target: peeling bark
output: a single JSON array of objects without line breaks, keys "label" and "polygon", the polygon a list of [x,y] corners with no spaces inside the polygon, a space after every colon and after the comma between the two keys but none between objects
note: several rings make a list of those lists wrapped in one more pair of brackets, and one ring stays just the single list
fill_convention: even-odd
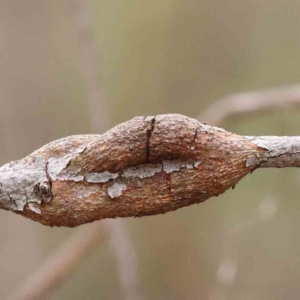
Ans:
[{"label": "peeling bark", "polygon": [[270,136],[262,136],[260,137],[248,137],[251,141],[259,147],[267,150],[262,155],[257,158],[255,163],[260,165],[261,168],[274,167],[278,168],[289,167],[300,167],[300,137],[295,136],[291,137],[282,136],[284,137]]},{"label": "peeling bark", "polygon": [[117,126],[102,135],[84,135],[72,136],[49,143],[23,159],[6,164],[0,168],[0,208],[9,210],[49,226],[66,226],[71,227],[105,218],[154,215],[168,212],[186,206],[204,201],[213,196],[217,196],[236,184],[241,178],[259,167],[300,166],[300,138],[272,137],[244,137],[201,123],[194,119],[175,114],[152,117],[138,117]]}]

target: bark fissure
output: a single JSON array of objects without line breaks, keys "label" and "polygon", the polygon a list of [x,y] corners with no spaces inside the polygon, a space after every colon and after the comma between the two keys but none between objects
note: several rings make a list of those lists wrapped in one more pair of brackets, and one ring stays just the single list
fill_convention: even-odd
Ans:
[{"label": "bark fissure", "polygon": [[197,137],[198,131],[198,129],[195,130],[195,135],[194,135],[192,143],[195,143]]},{"label": "bark fissure", "polygon": [[53,195],[52,194],[52,180],[49,174],[48,169],[48,163],[49,165],[48,160],[45,165],[45,169],[47,180],[48,178],[49,188],[49,192],[50,200],[49,198],[48,202],[52,200]]},{"label": "bark fissure", "polygon": [[150,151],[151,151],[150,149],[151,137],[154,130],[155,122],[155,118],[154,116],[151,120],[151,124],[150,122],[151,128],[147,130],[147,134],[146,147],[146,163],[149,163],[150,159]]}]

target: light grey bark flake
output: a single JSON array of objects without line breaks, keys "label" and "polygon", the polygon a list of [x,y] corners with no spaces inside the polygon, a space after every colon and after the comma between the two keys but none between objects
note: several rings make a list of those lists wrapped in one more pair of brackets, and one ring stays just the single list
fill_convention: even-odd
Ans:
[{"label": "light grey bark flake", "polygon": [[121,196],[123,191],[126,189],[126,185],[121,183],[115,183],[110,187],[108,189],[108,194],[111,198],[115,198]]},{"label": "light grey bark flake", "polygon": [[87,181],[87,182],[94,183],[101,183],[106,182],[112,179],[116,179],[118,177],[118,173],[111,173],[107,171],[99,173],[91,173],[86,175],[85,177]]}]

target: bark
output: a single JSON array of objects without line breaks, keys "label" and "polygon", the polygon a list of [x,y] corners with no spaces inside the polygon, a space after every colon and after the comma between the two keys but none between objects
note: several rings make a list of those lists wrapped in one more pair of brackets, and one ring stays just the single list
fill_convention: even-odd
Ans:
[{"label": "bark", "polygon": [[181,207],[204,201],[213,196],[217,196],[236,184],[242,178],[259,167],[284,167],[300,165],[300,137],[243,137],[181,115],[170,114],[153,117],[138,117],[117,126],[102,135],[84,135],[72,136],[51,142],[23,159],[9,163],[0,168],[0,208],[9,210],[49,226],[65,226],[72,227],[106,218],[153,215],[175,210]]},{"label": "bark", "polygon": [[[300,167],[300,137],[295,136],[291,137],[282,136],[284,137],[270,136],[262,136],[260,137],[248,137],[251,141],[259,147],[268,151],[263,155],[259,157],[254,160],[254,164],[258,165],[262,168],[269,167],[275,167],[279,168],[288,167]],[[250,159],[247,164],[251,164]]]}]

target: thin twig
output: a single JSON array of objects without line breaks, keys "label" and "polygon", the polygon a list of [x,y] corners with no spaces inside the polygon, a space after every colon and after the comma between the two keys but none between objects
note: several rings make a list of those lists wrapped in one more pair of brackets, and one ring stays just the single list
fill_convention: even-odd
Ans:
[{"label": "thin twig", "polygon": [[107,234],[103,223],[96,223],[81,229],[74,235],[63,243],[59,249],[52,254],[22,283],[16,289],[6,300],[28,300],[45,299],[46,295],[64,282],[71,272],[84,257],[91,251],[98,241],[105,238],[106,234]]},{"label": "thin twig", "polygon": [[98,67],[99,60],[97,53],[97,48],[92,27],[92,13],[87,0],[78,0],[74,2],[76,10],[75,11],[75,19],[77,22],[78,40],[78,44],[80,51],[81,68],[83,73],[83,79],[85,83],[87,100],[90,113],[92,127],[99,132],[102,132],[108,128],[109,124],[109,114],[105,100],[99,84]]},{"label": "thin twig", "polygon": [[[100,132],[107,128],[109,124],[108,109],[107,111],[105,100],[99,84],[99,77],[97,73],[97,64],[98,60],[97,49],[95,40],[91,24],[93,19],[90,7],[86,0],[77,0],[78,7],[77,11],[78,15],[78,27],[79,45],[81,49],[81,56],[82,68],[86,85],[87,100],[91,118],[92,128],[97,131]],[[118,274],[121,287],[124,296],[124,300],[142,300],[143,298],[140,288],[140,282],[138,272],[136,253],[129,234],[126,222],[122,220],[112,220],[106,228],[109,232],[109,238],[111,246],[116,258],[116,262],[119,270]],[[81,242],[79,237],[78,242],[79,247]]]},{"label": "thin twig", "polygon": [[296,106],[300,105],[300,85],[292,85],[283,87],[252,92],[241,93],[232,95],[218,100],[214,102],[202,113],[197,118],[198,120],[213,125],[220,125],[228,119],[230,118],[241,117],[255,113],[257,114],[265,112],[269,113],[275,110],[286,107]]},{"label": "thin twig", "polygon": [[119,219],[114,220],[107,220],[109,225],[110,235],[110,241],[111,247],[117,261],[118,271],[119,280],[122,288],[123,295],[122,299],[127,300],[140,300],[145,299],[140,289],[141,285],[140,280],[138,269],[137,258],[136,252],[130,237],[128,229],[125,222]]}]

